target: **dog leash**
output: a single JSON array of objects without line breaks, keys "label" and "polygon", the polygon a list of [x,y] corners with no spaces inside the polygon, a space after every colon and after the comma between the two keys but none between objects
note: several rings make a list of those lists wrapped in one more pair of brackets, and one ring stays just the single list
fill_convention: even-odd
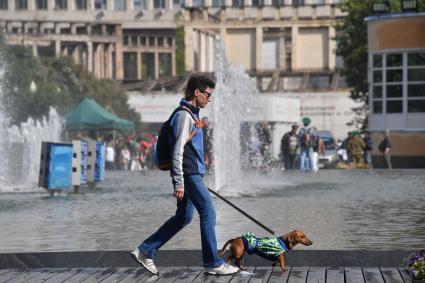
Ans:
[{"label": "dog leash", "polygon": [[213,190],[209,188],[208,189],[211,193],[225,202],[234,208],[242,214],[267,231],[273,235],[275,235],[275,232],[257,220],[231,202]]}]

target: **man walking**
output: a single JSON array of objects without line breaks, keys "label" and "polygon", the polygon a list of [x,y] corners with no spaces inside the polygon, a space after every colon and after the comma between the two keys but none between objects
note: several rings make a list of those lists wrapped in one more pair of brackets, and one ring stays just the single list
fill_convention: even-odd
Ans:
[{"label": "man walking", "polygon": [[385,130],[383,134],[384,136],[384,138],[379,145],[378,148],[382,153],[385,161],[387,165],[388,169],[392,169],[391,157],[392,145],[392,144],[389,138],[389,130]]},{"label": "man walking", "polygon": [[[205,173],[203,139],[202,128],[196,126],[196,122],[186,110],[176,111],[171,119],[170,130],[171,146],[173,144],[171,176],[174,189],[174,195],[177,199],[177,207],[176,214],[166,221],[158,230],[139,245],[131,254],[137,261],[153,274],[158,273],[154,260],[157,250],[162,246],[191,221],[194,209],[198,211],[200,218],[201,239],[202,245],[203,265],[207,270],[209,274],[226,275],[237,273],[238,268],[227,264],[217,254],[217,246],[215,230],[216,215],[208,189],[202,180]],[[215,82],[205,76],[193,75],[188,81],[184,97],[179,104],[188,108],[199,121],[199,110],[207,105],[215,87]],[[194,130],[196,134],[189,138]]]},{"label": "man walking", "polygon": [[300,129],[298,137],[299,141],[300,150],[300,167],[301,171],[312,171],[313,153],[313,147],[318,137],[316,132],[312,129],[309,126],[311,122],[310,118],[304,117],[302,121],[304,127]]}]

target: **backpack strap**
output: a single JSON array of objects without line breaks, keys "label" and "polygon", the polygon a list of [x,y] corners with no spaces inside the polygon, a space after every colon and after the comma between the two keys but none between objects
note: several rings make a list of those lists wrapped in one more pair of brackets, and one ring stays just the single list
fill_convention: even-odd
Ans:
[{"label": "backpack strap", "polygon": [[[180,111],[183,110],[189,113],[195,122],[195,127],[198,128],[202,128],[202,122],[195,117],[193,113],[189,107],[183,105],[177,108],[176,111]],[[191,140],[196,133],[196,129],[191,132],[187,141],[188,143]]]}]

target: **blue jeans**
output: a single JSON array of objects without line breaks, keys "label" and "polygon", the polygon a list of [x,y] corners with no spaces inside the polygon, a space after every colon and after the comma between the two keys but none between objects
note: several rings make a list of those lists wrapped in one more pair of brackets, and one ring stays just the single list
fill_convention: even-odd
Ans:
[{"label": "blue jeans", "polygon": [[306,148],[301,147],[300,158],[300,167],[301,171],[311,171],[312,167],[313,155],[313,149],[312,147]]},{"label": "blue jeans", "polygon": [[184,197],[181,201],[177,201],[177,207],[176,214],[165,222],[160,228],[139,246],[139,250],[148,257],[154,259],[158,249],[162,246],[176,234],[192,220],[194,208],[198,211],[200,218],[200,222],[202,249],[204,267],[216,267],[221,265],[224,261],[217,254],[217,244],[215,230],[215,223],[216,217],[215,212],[210,195],[201,175],[184,175],[185,190]]}]

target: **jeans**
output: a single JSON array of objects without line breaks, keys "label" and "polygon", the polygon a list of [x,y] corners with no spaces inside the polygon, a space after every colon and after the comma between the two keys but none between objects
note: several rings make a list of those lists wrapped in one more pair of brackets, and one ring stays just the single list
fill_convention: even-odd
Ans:
[{"label": "jeans", "polygon": [[301,148],[300,157],[300,167],[301,171],[311,171],[312,167],[313,155],[313,148],[311,147],[307,148]]},{"label": "jeans", "polygon": [[192,220],[194,208],[198,211],[200,218],[200,224],[203,262],[203,266],[208,268],[220,266],[224,261],[217,254],[217,244],[215,230],[215,223],[216,217],[215,212],[210,195],[201,175],[184,175],[185,192],[183,199],[177,202],[177,207],[176,214],[165,222],[157,231],[148,238],[139,246],[139,250],[148,257],[154,259],[157,250],[176,234]]},{"label": "jeans", "polygon": [[296,157],[296,153],[288,153],[284,154],[284,159],[285,169],[294,169],[295,161]]}]

